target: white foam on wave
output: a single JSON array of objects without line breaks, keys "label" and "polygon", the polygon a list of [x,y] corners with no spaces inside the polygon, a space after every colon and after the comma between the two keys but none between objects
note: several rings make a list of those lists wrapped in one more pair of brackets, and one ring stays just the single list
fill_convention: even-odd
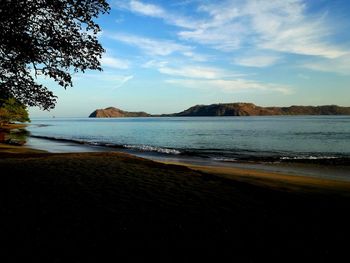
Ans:
[{"label": "white foam on wave", "polygon": [[142,151],[155,152],[169,154],[181,154],[181,152],[177,150],[173,149],[157,147],[148,145],[123,145],[125,148]]},{"label": "white foam on wave", "polygon": [[234,162],[238,160],[235,158],[218,157],[216,157],[212,159],[215,161],[230,162]]},{"label": "white foam on wave", "polygon": [[296,156],[294,157],[282,157],[279,159],[284,160],[312,160],[329,159],[336,159],[339,157],[331,156]]},{"label": "white foam on wave", "polygon": [[87,142],[91,145],[97,146],[101,146],[101,143],[92,141]]}]

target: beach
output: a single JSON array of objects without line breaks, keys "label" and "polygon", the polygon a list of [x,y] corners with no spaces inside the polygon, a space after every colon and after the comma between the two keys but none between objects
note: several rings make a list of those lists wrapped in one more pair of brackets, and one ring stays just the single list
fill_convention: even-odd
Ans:
[{"label": "beach", "polygon": [[348,262],[350,238],[350,34],[346,31],[350,26],[350,1],[264,0],[185,0],[171,1],[149,0],[99,0],[13,1],[7,0],[0,3],[0,262],[68,263],[111,262],[211,263],[312,262]]},{"label": "beach", "polygon": [[43,261],[64,262],[68,260],[76,262],[97,261],[108,256],[115,260],[125,257],[129,260],[145,261],[150,258],[159,261],[176,261],[186,262],[203,259],[216,260],[223,259],[227,260],[238,259],[242,262],[259,262],[263,259],[274,259],[286,261],[302,257],[321,262],[329,262],[340,253],[350,233],[348,209],[350,208],[349,182],[292,176],[250,170],[161,163],[119,152],[61,153],[49,153],[20,146],[0,145],[0,164],[2,183],[2,213],[6,221],[1,230],[10,250],[9,258],[12,263],[25,258]]}]

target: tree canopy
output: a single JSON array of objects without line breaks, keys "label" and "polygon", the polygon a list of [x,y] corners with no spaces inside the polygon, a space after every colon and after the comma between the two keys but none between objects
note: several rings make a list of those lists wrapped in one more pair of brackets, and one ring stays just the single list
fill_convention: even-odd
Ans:
[{"label": "tree canopy", "polygon": [[26,107],[26,106],[21,103],[15,99],[14,98],[10,98],[5,100],[0,100],[0,127],[4,124],[6,124],[12,122],[28,122],[30,121]]},{"label": "tree canopy", "polygon": [[45,86],[37,82],[36,76],[41,75],[51,78],[64,88],[72,85],[72,73],[87,70],[102,70],[99,61],[104,50],[96,37],[101,28],[94,20],[100,15],[109,11],[109,4],[104,0],[2,0],[0,6],[0,98],[5,99],[14,98],[19,102],[28,106],[37,106],[45,110],[54,108],[57,97]]}]

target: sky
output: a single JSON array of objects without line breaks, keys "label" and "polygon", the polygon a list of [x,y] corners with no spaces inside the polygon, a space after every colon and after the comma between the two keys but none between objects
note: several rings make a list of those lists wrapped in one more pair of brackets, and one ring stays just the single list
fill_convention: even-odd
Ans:
[{"label": "sky", "polygon": [[58,96],[58,102],[55,109],[48,112],[35,108],[29,108],[30,117],[86,117],[96,109],[112,106],[129,111],[145,111],[153,114],[178,112],[198,104],[228,103],[235,102],[251,102],[261,106],[326,105],[335,104],[350,107],[350,1],[344,0],[157,0],[110,0],[111,13],[97,18],[102,30],[98,39],[106,50],[101,61],[103,72],[89,71],[73,75],[73,87],[65,89],[46,79],[39,80]]}]

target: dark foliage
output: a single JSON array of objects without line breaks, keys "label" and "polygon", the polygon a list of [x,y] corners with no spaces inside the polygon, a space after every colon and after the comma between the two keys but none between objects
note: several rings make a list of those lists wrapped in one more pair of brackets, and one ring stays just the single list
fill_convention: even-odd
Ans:
[{"label": "dark foliage", "polygon": [[37,74],[52,78],[61,86],[65,88],[72,85],[71,73],[79,71],[83,72],[88,69],[95,70],[101,70],[99,59],[104,50],[97,40],[97,34],[100,30],[99,25],[93,20],[100,15],[109,11],[109,4],[104,0],[1,0],[0,9],[0,97],[4,99],[13,97],[22,103],[29,106],[38,106],[45,110],[54,108],[56,101],[56,96],[44,86],[36,82]]},{"label": "dark foliage", "polygon": [[30,121],[26,107],[15,99],[14,98],[10,98],[6,100],[0,100],[0,126],[1,128],[2,124],[6,124],[12,122],[26,122]]}]

